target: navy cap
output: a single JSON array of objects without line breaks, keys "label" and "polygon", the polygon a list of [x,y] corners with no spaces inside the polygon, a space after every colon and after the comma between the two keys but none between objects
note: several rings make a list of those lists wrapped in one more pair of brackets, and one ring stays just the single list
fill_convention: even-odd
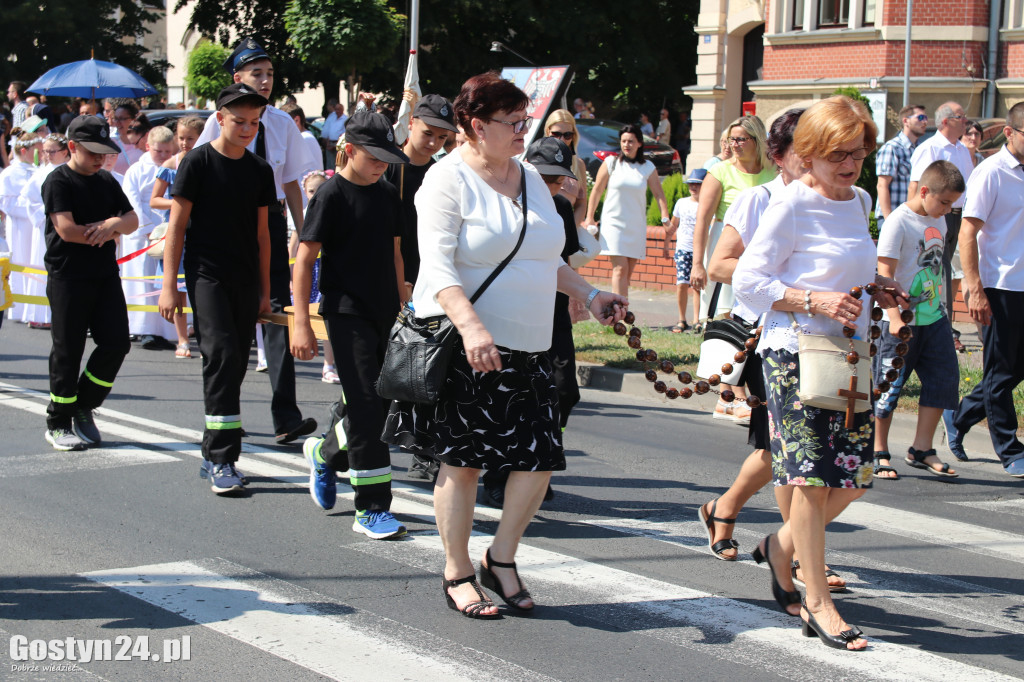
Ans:
[{"label": "navy cap", "polygon": [[427,94],[419,100],[412,114],[412,118],[417,118],[432,126],[439,127],[457,133],[458,129],[455,124],[453,107],[447,99],[437,94]]},{"label": "navy cap", "polygon": [[571,168],[573,154],[566,144],[556,137],[546,137],[535,141],[528,148],[525,160],[535,167],[538,172],[544,175],[553,175],[570,177],[577,179]]},{"label": "navy cap", "polygon": [[250,36],[241,40],[234,50],[223,65],[224,69],[230,74],[234,74],[237,70],[246,64],[255,61],[263,59],[269,60],[270,57],[264,49]]},{"label": "navy cap", "polygon": [[393,129],[388,119],[382,114],[360,109],[350,116],[346,123],[345,130],[345,141],[365,148],[377,160],[389,163],[408,163],[409,159],[396,145]]},{"label": "navy cap", "polygon": [[242,83],[234,83],[222,89],[217,98],[216,103],[217,110],[242,100],[247,100],[247,103],[260,107],[265,106],[269,103],[267,99],[261,95],[249,85]]},{"label": "navy cap", "polygon": [[79,115],[70,123],[67,135],[69,140],[81,145],[90,152],[101,154],[118,154],[121,150],[110,138],[109,126],[105,120],[89,115]]},{"label": "navy cap", "polygon": [[708,172],[705,168],[698,168],[692,170],[685,182],[688,184],[702,184]]}]

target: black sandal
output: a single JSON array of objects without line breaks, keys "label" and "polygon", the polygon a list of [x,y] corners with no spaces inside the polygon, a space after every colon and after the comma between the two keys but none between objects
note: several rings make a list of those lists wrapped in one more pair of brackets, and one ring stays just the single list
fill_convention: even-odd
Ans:
[{"label": "black sandal", "polygon": [[[828,584],[829,592],[834,593],[848,592],[848,587],[845,583],[845,581],[839,573],[831,569],[827,569],[825,572],[826,579],[829,577],[837,577],[844,580],[844,585],[834,585]],[[797,559],[792,562],[791,574],[794,582],[804,583],[804,580],[797,577],[797,571],[800,567],[800,563]]]},{"label": "black sandal", "polygon": [[756,563],[760,564],[767,561],[771,576],[771,588],[772,594],[782,611],[788,615],[799,617],[799,614],[791,614],[786,607],[793,604],[800,604],[802,599],[799,591],[785,591],[778,582],[770,557],[770,542],[772,535],[767,535],[764,540],[765,551],[762,553],[760,546],[756,547],[751,554]]},{"label": "black sandal", "polygon": [[[533,610],[535,605],[525,607],[520,605],[524,600],[532,598],[529,592],[522,584],[515,562],[508,563],[498,562],[492,559],[489,548],[486,552],[486,564],[480,563],[480,583],[497,593],[507,605],[520,611],[529,612]],[[509,568],[514,570],[520,590],[514,594],[506,596],[500,582],[490,567]]]},{"label": "black sandal", "polygon": [[[481,613],[485,609],[494,606],[494,602],[486,598],[476,581],[476,577],[473,573],[468,576],[452,580],[443,579],[443,591],[449,608],[458,611],[467,617],[477,619],[495,619],[500,617],[500,613],[486,614]],[[448,589],[466,583],[472,584],[481,600],[471,602],[460,610]]]},{"label": "black sandal", "polygon": [[[892,458],[890,453],[885,451],[880,451],[874,453],[874,468],[873,470],[874,478],[881,480],[899,480],[899,475],[896,469],[889,465],[882,465],[878,462],[882,459],[885,459],[891,461]],[[881,472],[892,472],[895,476],[877,476]]]},{"label": "black sandal", "polygon": [[958,473],[950,472],[948,463],[941,463],[941,467],[937,469],[933,467],[924,461],[928,456],[937,456],[936,450],[932,449],[925,451],[916,450],[912,447],[907,450],[909,456],[905,458],[905,462],[910,466],[920,469],[926,470],[935,475],[945,477],[958,477]]},{"label": "black sandal", "polygon": [[[705,525],[707,529],[708,539],[708,546],[713,555],[720,560],[729,561],[735,561],[738,555],[739,543],[732,538],[727,539],[714,542],[714,523],[735,524],[736,517],[727,519],[714,516],[717,500],[710,502],[711,506],[709,514],[705,515],[703,503],[698,509],[698,515],[700,519]],[[728,549],[733,549],[737,551],[736,555],[728,556],[721,553]]]},{"label": "black sandal", "polygon": [[847,630],[841,632],[837,635],[832,635],[819,625],[807,606],[805,602],[801,602],[803,607],[807,611],[809,620],[802,620],[802,634],[806,637],[818,637],[828,647],[854,652],[866,650],[867,646],[860,649],[850,649],[847,644],[862,637],[863,633],[857,626],[852,626]]}]

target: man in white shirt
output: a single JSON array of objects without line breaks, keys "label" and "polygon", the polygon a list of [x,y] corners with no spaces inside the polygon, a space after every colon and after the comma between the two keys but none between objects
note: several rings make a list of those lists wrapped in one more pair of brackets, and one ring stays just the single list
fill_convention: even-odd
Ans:
[{"label": "man in white shirt", "polygon": [[345,126],[349,117],[345,114],[345,107],[336,99],[333,98],[328,100],[327,107],[330,111],[321,130],[321,140],[329,156],[328,162],[332,163],[336,154],[337,148],[337,142],[340,137],[345,131]]},{"label": "man in white shirt", "polygon": [[[935,135],[918,145],[911,158],[911,168],[910,181],[907,196],[916,196],[919,181],[925,169],[936,160],[947,160],[957,167],[967,182],[974,168],[972,156],[965,146],[959,141],[966,129],[967,118],[961,105],[955,102],[946,102],[936,109],[935,122],[938,129]],[[951,211],[946,217],[947,228],[942,259],[943,267],[943,282],[947,314],[952,320],[953,302],[952,272],[951,259],[956,247],[966,193],[954,203]],[[954,336],[959,335],[954,330]]]},{"label": "man in white shirt", "polygon": [[[269,226],[271,245],[271,307],[274,312],[281,312],[285,306],[291,305],[289,256],[287,238],[287,223],[284,213],[286,203],[297,230],[301,231],[303,224],[302,195],[298,180],[314,164],[295,124],[287,114],[269,104],[261,116],[259,133],[250,145],[249,150],[264,158],[273,170],[279,204],[269,206]],[[271,409],[275,432],[275,441],[279,444],[291,442],[314,431],[317,423],[313,418],[303,418],[296,402],[294,360],[291,354],[287,327],[265,323],[263,330],[268,369],[273,391]],[[273,67],[270,57],[254,39],[246,36],[223,64],[234,80],[250,86],[269,100],[273,86]],[[220,127],[215,116],[210,116],[196,146],[216,139],[220,134]]]},{"label": "man in white shirt", "polygon": [[671,141],[671,125],[669,121],[669,111],[663,108],[660,112],[660,119],[656,131],[655,140],[661,144],[670,145]]},{"label": "man in white shirt", "polygon": [[970,427],[987,417],[994,448],[1008,474],[1024,479],[1024,444],[1016,437],[1017,423],[1012,392],[1024,379],[1024,271],[1024,151],[1024,102],[1010,108],[1003,132],[1008,142],[1001,150],[980,164],[968,184],[959,241],[964,286],[972,319],[983,326],[984,345],[983,378],[971,394],[963,398],[952,418],[946,421],[948,443],[953,454],[961,458],[963,436]]}]

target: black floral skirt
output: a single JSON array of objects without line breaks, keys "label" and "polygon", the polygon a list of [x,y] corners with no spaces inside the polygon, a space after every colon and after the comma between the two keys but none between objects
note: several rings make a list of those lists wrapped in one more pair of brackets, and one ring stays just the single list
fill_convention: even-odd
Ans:
[{"label": "black floral skirt", "polygon": [[763,357],[772,459],[773,478],[775,486],[790,485],[815,486],[857,489],[871,487],[873,478],[873,453],[874,415],[869,411],[855,414],[854,429],[845,429],[845,413],[803,405],[799,397],[799,355],[783,350],[768,350]]},{"label": "black floral skirt", "polygon": [[383,442],[400,446],[450,465],[499,472],[522,471],[560,471],[566,468],[559,418],[559,405],[552,367],[547,352],[531,353],[498,347],[503,370],[484,373],[474,371],[469,365],[464,349],[460,345],[453,357],[441,398],[435,405],[420,405],[395,401],[391,405],[382,437]]}]

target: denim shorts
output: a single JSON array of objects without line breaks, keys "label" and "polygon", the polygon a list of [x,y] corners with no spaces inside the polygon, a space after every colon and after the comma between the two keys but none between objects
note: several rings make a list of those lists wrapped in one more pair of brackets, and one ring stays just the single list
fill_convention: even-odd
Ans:
[{"label": "denim shorts", "polygon": [[676,250],[674,254],[674,258],[676,267],[676,279],[677,285],[689,284],[693,255],[692,251]]},{"label": "denim shorts", "polygon": [[[909,350],[904,357],[905,363],[896,381],[892,382],[889,390],[876,401],[874,410],[876,417],[883,418],[890,416],[895,409],[902,389],[911,372],[916,372],[921,384],[919,406],[946,409],[956,409],[959,402],[959,364],[953,344],[952,330],[948,317],[944,316],[934,323],[923,326],[910,325],[913,336],[908,342]],[[895,349],[900,340],[890,333],[888,321],[881,321],[880,325],[882,332],[877,342],[878,352],[871,362],[875,386],[885,380],[885,374],[892,366],[892,360],[897,357]]]}]

